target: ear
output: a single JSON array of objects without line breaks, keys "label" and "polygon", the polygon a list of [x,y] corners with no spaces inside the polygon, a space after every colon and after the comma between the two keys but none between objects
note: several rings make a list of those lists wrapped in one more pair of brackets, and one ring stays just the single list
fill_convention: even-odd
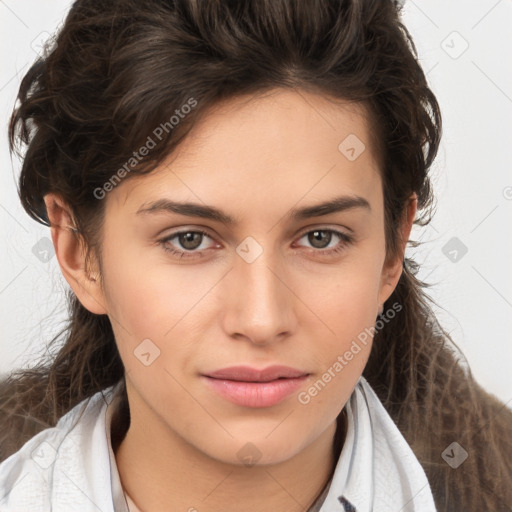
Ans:
[{"label": "ear", "polygon": [[403,219],[400,231],[401,238],[399,250],[399,253],[395,259],[390,261],[386,260],[382,270],[380,287],[378,301],[381,306],[391,295],[396,287],[403,271],[403,264],[406,246],[409,239],[412,226],[417,210],[417,196],[415,192],[409,199],[405,214],[405,218]]},{"label": "ear", "polygon": [[107,314],[104,297],[99,278],[96,260],[94,264],[95,268],[92,276],[86,268],[85,252],[85,244],[81,235],[77,232],[71,211],[61,197],[53,193],[48,193],[44,197],[51,228],[51,235],[57,259],[63,275],[83,306],[91,312],[97,314]]}]

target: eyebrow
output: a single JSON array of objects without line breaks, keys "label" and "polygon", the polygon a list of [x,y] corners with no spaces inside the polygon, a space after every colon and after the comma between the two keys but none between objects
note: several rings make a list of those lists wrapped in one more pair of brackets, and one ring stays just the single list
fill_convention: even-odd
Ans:
[{"label": "eyebrow", "polygon": [[[164,198],[158,200],[142,204],[135,215],[144,214],[174,213],[186,216],[202,218],[220,222],[226,225],[235,225],[238,220],[218,208],[201,204],[188,202],[179,202]],[[371,207],[369,203],[365,198],[355,195],[349,196],[340,196],[319,204],[298,208],[292,208],[285,216],[286,220],[298,221],[314,217],[323,216],[333,213],[361,208],[371,211]]]}]

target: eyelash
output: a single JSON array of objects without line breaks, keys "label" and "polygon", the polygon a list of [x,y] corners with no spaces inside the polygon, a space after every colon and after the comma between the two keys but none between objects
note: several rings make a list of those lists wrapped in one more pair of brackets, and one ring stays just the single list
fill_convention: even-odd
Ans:
[{"label": "eyelash", "polygon": [[[202,255],[202,251],[183,251],[174,249],[168,245],[169,241],[175,238],[181,234],[190,233],[198,233],[209,238],[213,238],[206,231],[200,230],[183,230],[174,233],[158,241],[165,251],[175,256],[179,256],[180,259],[185,257],[185,259],[199,257]],[[299,239],[315,231],[329,232],[339,237],[343,243],[339,244],[335,247],[330,249],[312,249],[313,252],[318,253],[322,256],[329,256],[340,253],[346,249],[346,247],[354,242],[353,236],[347,234],[333,229],[327,229],[317,228],[302,233],[299,237]]]}]

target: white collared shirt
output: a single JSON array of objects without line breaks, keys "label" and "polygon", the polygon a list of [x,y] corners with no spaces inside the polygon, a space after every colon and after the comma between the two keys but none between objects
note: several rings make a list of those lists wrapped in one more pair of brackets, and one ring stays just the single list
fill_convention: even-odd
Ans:
[{"label": "white collared shirt", "polygon": [[[66,512],[75,511],[134,512],[134,503],[129,507],[120,480],[110,438],[110,426],[119,384],[94,395],[76,406],[60,419],[56,427],[44,430],[32,438],[17,452],[0,464],[0,512]],[[428,480],[418,460],[364,377],[360,378],[345,407],[348,419],[346,438],[331,481],[308,512],[436,512]]]}]

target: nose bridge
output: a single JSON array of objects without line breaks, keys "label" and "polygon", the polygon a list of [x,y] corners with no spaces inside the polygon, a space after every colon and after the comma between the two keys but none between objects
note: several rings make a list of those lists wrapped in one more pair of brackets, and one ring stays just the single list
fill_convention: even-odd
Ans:
[{"label": "nose bridge", "polygon": [[293,328],[293,295],[284,284],[286,280],[282,268],[275,253],[271,247],[264,247],[252,237],[248,237],[236,249],[237,254],[232,271],[229,276],[230,288],[229,292],[233,299],[230,303],[231,307],[226,317],[228,334],[244,335],[255,343],[269,343],[281,334]]}]

